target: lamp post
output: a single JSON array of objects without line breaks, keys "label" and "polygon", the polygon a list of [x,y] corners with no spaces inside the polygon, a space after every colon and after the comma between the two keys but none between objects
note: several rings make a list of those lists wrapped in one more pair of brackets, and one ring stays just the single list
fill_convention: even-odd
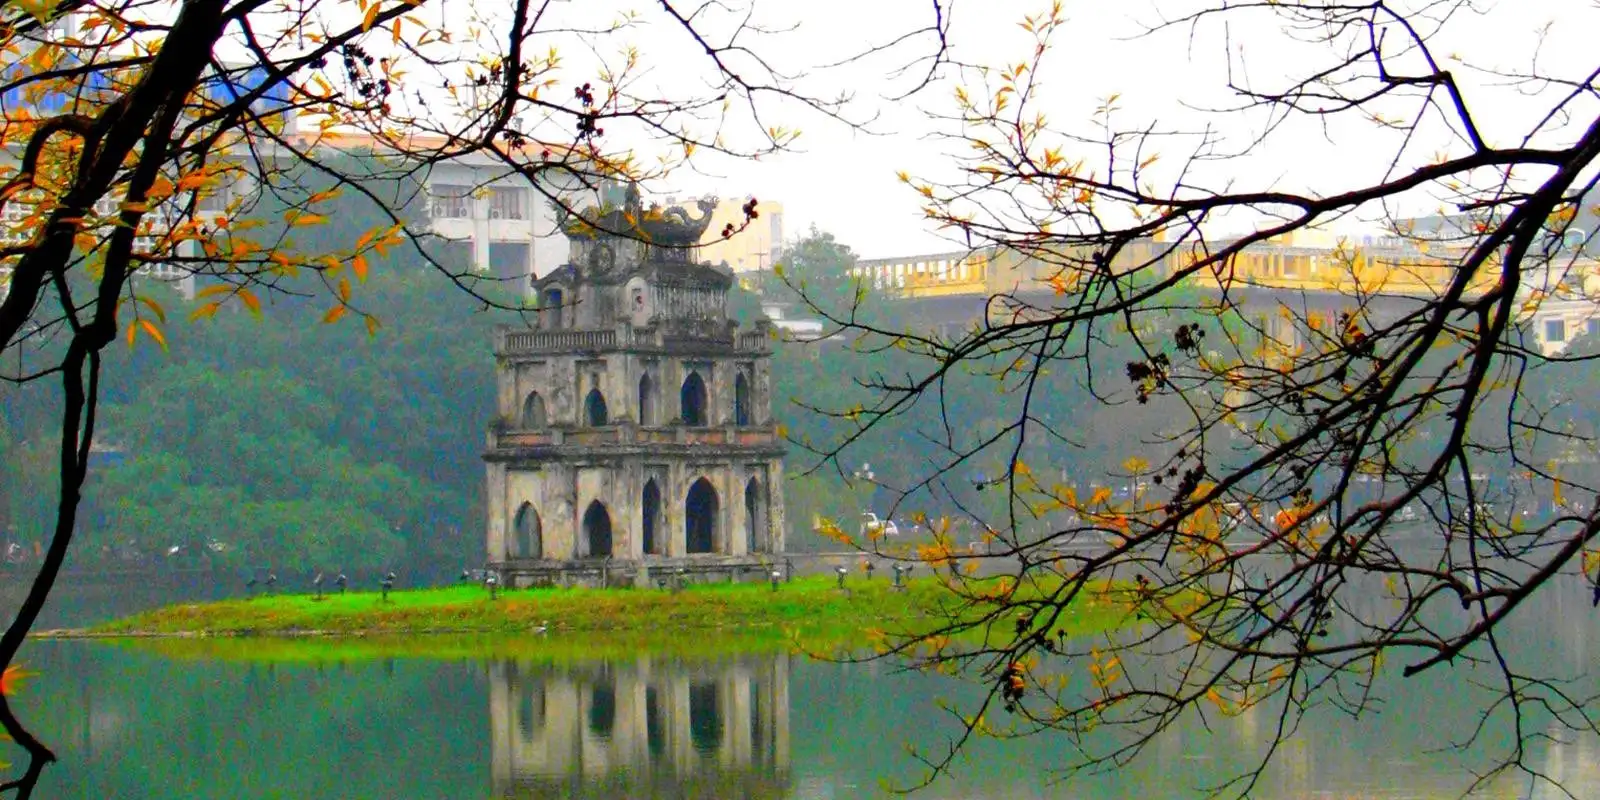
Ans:
[{"label": "lamp post", "polygon": [[844,588],[846,576],[848,572],[847,568],[840,564],[836,569],[838,588]]},{"label": "lamp post", "polygon": [[769,577],[771,589],[774,593],[777,591],[780,583],[781,573],[777,570],[772,570]]},{"label": "lamp post", "polygon": [[318,571],[312,581],[315,595],[315,600],[320,601],[322,598],[323,573]]},{"label": "lamp post", "polygon": [[341,572],[335,579],[335,583],[341,595],[345,593],[348,580],[346,575]]},{"label": "lamp post", "polygon": [[381,598],[383,602],[388,602],[388,595],[394,585],[396,578],[395,573],[391,571],[385,576],[381,582]]}]

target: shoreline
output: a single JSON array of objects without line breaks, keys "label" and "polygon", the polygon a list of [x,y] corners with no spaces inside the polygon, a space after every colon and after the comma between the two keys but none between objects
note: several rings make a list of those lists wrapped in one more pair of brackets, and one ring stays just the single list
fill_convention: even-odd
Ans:
[{"label": "shoreline", "polygon": [[[379,593],[263,595],[204,603],[174,604],[92,626],[46,630],[29,635],[36,640],[224,640],[242,645],[252,640],[312,640],[476,637],[537,638],[603,645],[628,640],[690,650],[701,641],[765,646],[784,641],[831,649],[867,646],[886,637],[931,632],[954,621],[953,614],[976,620],[992,610],[963,603],[938,576],[920,576],[897,588],[884,578],[848,580],[842,589],[833,576],[811,576],[773,587],[763,583],[705,583],[674,591],[628,588],[536,588],[499,591],[493,599],[481,586],[463,585],[391,591],[386,599]],[[1131,624],[1128,606],[1090,600],[1072,609],[1058,624],[1058,636],[1091,633]],[[959,635],[984,640],[1013,633],[980,625]]]}]

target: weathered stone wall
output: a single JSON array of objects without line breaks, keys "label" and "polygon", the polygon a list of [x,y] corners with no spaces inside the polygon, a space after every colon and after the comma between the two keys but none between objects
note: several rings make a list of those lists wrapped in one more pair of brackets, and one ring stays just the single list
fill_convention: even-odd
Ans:
[{"label": "weathered stone wall", "polygon": [[584,403],[590,389],[599,387],[605,400],[610,423],[640,422],[639,389],[641,378],[647,374],[651,377],[656,425],[667,425],[683,418],[682,388],[691,373],[699,373],[707,391],[709,425],[734,425],[737,378],[744,375],[750,390],[748,425],[763,425],[771,422],[771,385],[770,360],[737,354],[684,357],[632,353],[614,353],[592,357],[560,356],[504,363],[499,373],[498,414],[509,428],[523,428],[523,410],[531,393],[538,392],[543,400],[549,426],[584,426]]},{"label": "weathered stone wall", "polygon": [[512,540],[516,533],[516,516],[526,502],[539,514],[542,557],[556,561],[592,557],[582,523],[591,503],[601,503],[611,522],[613,558],[636,560],[644,557],[644,494],[647,483],[654,479],[661,498],[656,536],[664,557],[688,556],[686,502],[691,488],[702,478],[715,490],[716,506],[713,528],[713,553],[738,556],[754,553],[781,553],[785,545],[785,522],[781,492],[782,468],[780,459],[753,461],[725,457],[673,459],[655,457],[648,460],[597,460],[523,465],[490,464],[488,560],[499,563],[513,557]]}]

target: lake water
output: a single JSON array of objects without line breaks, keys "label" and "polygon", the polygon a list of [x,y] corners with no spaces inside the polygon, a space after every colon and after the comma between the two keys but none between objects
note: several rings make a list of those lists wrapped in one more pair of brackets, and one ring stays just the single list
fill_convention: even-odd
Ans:
[{"label": "lake water", "polygon": [[[910,782],[922,774],[905,746],[936,747],[958,728],[932,704],[935,698],[970,698],[970,689],[947,678],[897,671],[890,664],[840,665],[786,654],[683,660],[643,655],[608,662],[481,655],[465,658],[327,656],[313,663],[198,657],[159,643],[47,642],[29,643],[21,659],[33,673],[13,707],[61,757],[48,771],[39,796],[47,798],[252,798],[751,797],[833,798],[886,796],[879,781]],[[1313,715],[1280,753],[1255,795],[1273,800],[1455,797],[1469,781],[1472,759],[1435,749],[1466,733],[1476,718],[1469,674],[1432,674],[1387,686],[1381,713],[1355,721],[1332,712]],[[1270,735],[1275,720],[1265,712],[1183,723],[1124,770],[1059,785],[1050,771],[1071,756],[1061,737],[1007,743],[980,741],[958,762],[955,773],[914,796],[937,798],[1153,798],[1202,796],[1198,789],[1247,767]],[[1508,633],[1508,644],[1551,672],[1575,675],[1600,663],[1595,612],[1576,583],[1540,598]],[[1534,746],[1529,762],[1557,777],[1578,797],[1600,797],[1600,739],[1571,736]],[[1488,797],[1527,797],[1530,789],[1521,780],[1495,783]],[[1600,689],[1592,672],[1569,687],[1581,695]],[[0,759],[19,761],[20,751],[0,749]],[[1535,798],[1562,796],[1542,789]]]}]

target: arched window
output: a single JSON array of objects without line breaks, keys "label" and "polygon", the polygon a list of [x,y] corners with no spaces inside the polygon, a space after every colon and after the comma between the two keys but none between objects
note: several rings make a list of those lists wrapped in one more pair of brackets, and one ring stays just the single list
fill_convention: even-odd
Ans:
[{"label": "arched window", "polygon": [[708,425],[707,412],[707,392],[705,384],[698,372],[691,371],[684,381],[680,393],[681,419],[685,425],[700,426]]},{"label": "arched window", "polygon": [[586,509],[583,519],[584,540],[586,545],[586,556],[594,558],[608,557],[612,555],[612,529],[608,510],[601,501],[595,500]]},{"label": "arched window", "polygon": [[736,376],[735,387],[735,399],[734,408],[736,425],[743,426],[750,425],[752,416],[751,411],[750,383],[742,372]]},{"label": "arched window", "polygon": [[657,425],[654,381],[647,372],[640,378],[638,390],[638,420],[640,425]]},{"label": "arched window", "polygon": [[539,315],[540,326],[549,329],[562,328],[563,301],[564,297],[563,292],[557,288],[549,288],[544,291],[541,299]]},{"label": "arched window", "polygon": [[589,392],[585,400],[585,418],[588,425],[594,427],[603,426],[608,423],[608,414],[606,402],[598,387]]},{"label": "arched window", "polygon": [[661,555],[660,543],[657,536],[661,514],[661,497],[658,485],[655,480],[651,478],[643,489],[642,506],[642,544],[644,554]]},{"label": "arched window", "polygon": [[746,485],[744,493],[746,528],[746,548],[749,553],[763,552],[764,535],[767,529],[767,501],[763,485],[755,477],[751,477]]},{"label": "arched window", "polygon": [[525,400],[522,411],[522,427],[528,429],[539,429],[547,426],[547,414],[545,402],[536,390],[529,394]]},{"label": "arched window", "polygon": [[516,514],[514,522],[514,533],[508,554],[511,558],[522,558],[537,559],[542,558],[542,524],[539,516],[531,503],[523,503]]},{"label": "arched window", "polygon": [[688,492],[685,504],[685,534],[686,550],[688,554],[710,553],[715,552],[717,519],[719,505],[716,491],[708,480],[703,477],[696,480]]}]

